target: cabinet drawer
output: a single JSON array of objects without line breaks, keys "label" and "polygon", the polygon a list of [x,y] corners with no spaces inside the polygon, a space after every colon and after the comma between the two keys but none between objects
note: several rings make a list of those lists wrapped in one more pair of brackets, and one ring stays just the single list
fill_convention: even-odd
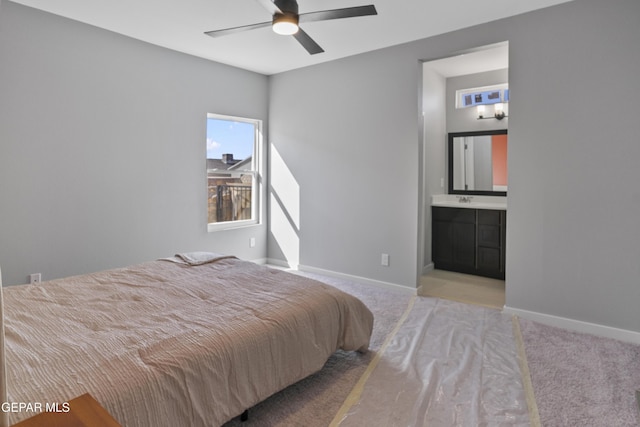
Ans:
[{"label": "cabinet drawer", "polygon": [[433,220],[437,221],[452,222],[471,223],[475,223],[476,209],[458,208],[452,208],[432,207]]},{"label": "cabinet drawer", "polygon": [[499,225],[501,221],[500,222],[500,217],[501,211],[497,210],[492,210],[478,209],[478,224],[492,224]]},{"label": "cabinet drawer", "polygon": [[500,230],[501,230],[499,225],[478,224],[478,246],[498,248],[501,246],[501,235]]},{"label": "cabinet drawer", "polygon": [[487,272],[492,273],[492,275],[498,274],[501,270],[501,256],[499,248],[482,248],[478,248],[478,263],[477,267],[480,272]]}]

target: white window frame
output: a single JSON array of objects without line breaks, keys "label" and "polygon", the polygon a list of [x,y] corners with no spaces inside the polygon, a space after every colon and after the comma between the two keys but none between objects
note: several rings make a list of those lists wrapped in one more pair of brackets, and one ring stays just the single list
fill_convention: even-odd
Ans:
[{"label": "white window frame", "polygon": [[253,153],[252,154],[252,170],[234,171],[219,171],[206,169],[207,191],[207,210],[208,208],[208,177],[210,172],[232,176],[246,175],[248,174],[252,175],[252,182],[251,219],[210,223],[206,223],[208,232],[212,232],[256,225],[261,224],[262,214],[262,170],[263,138],[263,124],[262,120],[235,116],[224,115],[212,113],[207,113],[207,119],[226,120],[232,122],[240,122],[253,124],[255,129]]}]

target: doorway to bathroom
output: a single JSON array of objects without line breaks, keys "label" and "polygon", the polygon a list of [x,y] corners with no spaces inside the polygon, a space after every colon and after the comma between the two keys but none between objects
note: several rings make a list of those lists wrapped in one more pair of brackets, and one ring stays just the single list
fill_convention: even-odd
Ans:
[{"label": "doorway to bathroom", "polygon": [[433,196],[448,194],[449,182],[447,139],[448,133],[508,129],[508,116],[501,119],[490,117],[479,117],[476,108],[461,108],[457,100],[457,93],[466,89],[492,87],[503,85],[508,88],[509,61],[508,56],[508,41],[456,53],[444,58],[436,58],[422,63],[422,87],[421,114],[423,119],[421,157],[421,190],[422,209],[420,223],[421,233],[420,252],[422,259],[418,282],[420,295],[442,298],[502,309],[505,304],[506,281],[478,276],[434,269],[432,249],[432,218],[431,203]]}]

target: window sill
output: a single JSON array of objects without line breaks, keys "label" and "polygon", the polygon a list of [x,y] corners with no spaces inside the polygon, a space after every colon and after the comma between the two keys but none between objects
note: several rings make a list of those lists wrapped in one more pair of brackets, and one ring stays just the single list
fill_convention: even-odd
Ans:
[{"label": "window sill", "polygon": [[236,221],[220,223],[209,223],[207,226],[207,232],[214,232],[228,230],[243,228],[260,225],[260,223],[256,220],[242,220],[240,221]]}]

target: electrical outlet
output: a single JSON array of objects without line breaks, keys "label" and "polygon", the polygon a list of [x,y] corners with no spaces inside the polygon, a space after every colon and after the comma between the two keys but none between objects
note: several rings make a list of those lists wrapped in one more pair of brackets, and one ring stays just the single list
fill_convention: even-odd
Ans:
[{"label": "electrical outlet", "polygon": [[381,265],[384,266],[389,266],[390,258],[389,259],[389,254],[385,254],[383,253],[381,257]]},{"label": "electrical outlet", "polygon": [[251,248],[255,247],[256,241],[255,242],[255,237],[251,237],[250,240],[250,246]]},{"label": "electrical outlet", "polygon": [[41,273],[32,273],[34,274],[30,274],[30,284],[37,284],[41,282]]}]

